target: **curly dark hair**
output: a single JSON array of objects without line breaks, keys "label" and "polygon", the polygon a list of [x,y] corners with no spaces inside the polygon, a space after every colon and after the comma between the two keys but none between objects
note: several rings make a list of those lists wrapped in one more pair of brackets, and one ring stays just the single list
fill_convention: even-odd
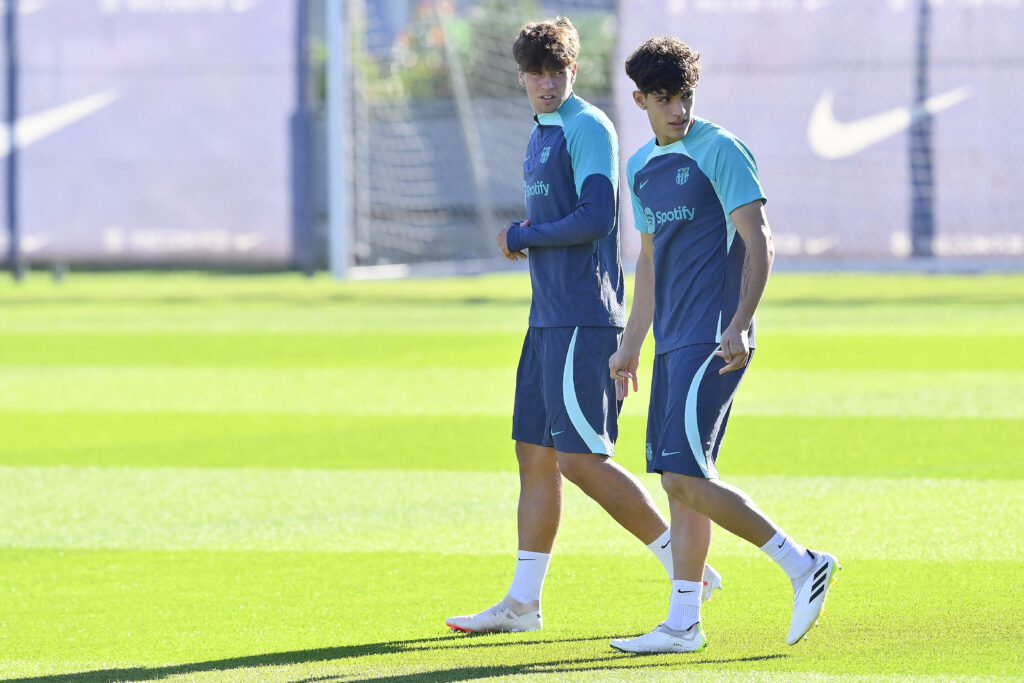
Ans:
[{"label": "curly dark hair", "polygon": [[662,92],[673,95],[679,92],[695,89],[700,77],[701,67],[699,61],[699,53],[677,38],[671,37],[658,37],[649,39],[637,48],[624,63],[627,76],[635,83],[637,89],[644,94]]},{"label": "curly dark hair", "polygon": [[538,72],[546,68],[554,70],[567,68],[576,62],[580,49],[580,44],[578,32],[569,19],[563,16],[525,24],[521,27],[520,32],[512,47],[512,53],[521,71]]}]

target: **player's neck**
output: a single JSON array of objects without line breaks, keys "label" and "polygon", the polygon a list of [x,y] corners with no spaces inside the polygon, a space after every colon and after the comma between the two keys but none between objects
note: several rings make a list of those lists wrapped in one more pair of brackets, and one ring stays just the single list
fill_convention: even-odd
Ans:
[{"label": "player's neck", "polygon": [[693,128],[695,121],[692,117],[689,121],[687,126],[681,137],[676,138],[674,137],[664,137],[655,133],[656,142],[659,147],[664,147],[683,141]]}]

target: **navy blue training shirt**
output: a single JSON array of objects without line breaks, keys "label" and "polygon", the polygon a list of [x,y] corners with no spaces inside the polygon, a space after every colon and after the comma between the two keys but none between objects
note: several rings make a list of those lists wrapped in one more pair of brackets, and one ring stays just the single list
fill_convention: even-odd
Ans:
[{"label": "navy blue training shirt", "polygon": [[[634,154],[626,165],[637,230],[653,235],[655,296],[654,332],[657,355],[688,345],[720,342],[723,328],[728,326],[738,306],[745,250],[742,239],[736,239],[736,229],[729,215],[734,209],[757,200],[766,201],[758,178],[756,162],[748,148],[727,130],[698,118],[682,140],[660,147],[654,138]],[[753,319],[748,333],[751,348],[756,344]]]},{"label": "navy blue training shirt", "polygon": [[571,93],[569,97],[555,112],[537,115],[524,162],[524,187],[528,225],[516,225],[508,230],[507,244],[510,251],[528,250],[532,287],[532,300],[529,321],[531,327],[566,327],[570,326],[625,327],[624,289],[617,220],[618,150],[616,134],[610,121],[602,111]]}]

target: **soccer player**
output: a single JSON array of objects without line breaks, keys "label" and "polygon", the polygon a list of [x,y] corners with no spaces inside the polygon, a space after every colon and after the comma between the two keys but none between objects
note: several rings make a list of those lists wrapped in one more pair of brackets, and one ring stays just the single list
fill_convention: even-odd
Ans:
[{"label": "soccer player", "polygon": [[794,589],[793,614],[787,642],[795,645],[817,621],[838,564],[834,555],[806,549],[788,536],[742,491],[720,480],[716,464],[733,399],[754,349],[754,314],[767,282],[774,254],[756,163],[748,148],[727,130],[694,116],[694,92],[700,76],[699,54],[676,38],[652,38],[637,48],[624,65],[635,86],[634,101],[647,115],[655,136],[628,160],[627,175],[637,227],[641,232],[641,251],[637,263],[633,304],[621,344],[608,363],[620,399],[638,388],[637,375],[641,346],[653,321],[655,350],[648,420],[646,454],[648,471],[659,473],[670,503],[674,576],[667,618],[651,632],[632,639],[612,640],[612,648],[636,653],[700,651],[707,645],[700,619],[701,579],[714,523],[758,546],[789,575]]},{"label": "soccer player", "polygon": [[[498,247],[507,258],[518,259],[528,250],[532,288],[529,323],[517,372],[512,431],[520,476],[518,512],[518,553],[512,582],[505,599],[480,613],[449,618],[446,623],[453,630],[469,632],[529,631],[542,628],[540,598],[562,512],[562,475],[573,482],[654,553],[671,578],[671,537],[666,522],[639,481],[612,460],[620,404],[606,369],[608,357],[616,350],[625,320],[624,293],[617,225],[618,140],[606,114],[573,94],[579,48],[578,33],[566,17],[523,25],[512,49],[520,79],[535,113],[535,123],[523,164],[527,219],[504,226],[497,234]],[[720,585],[720,577],[710,568],[699,572],[705,599]]]}]

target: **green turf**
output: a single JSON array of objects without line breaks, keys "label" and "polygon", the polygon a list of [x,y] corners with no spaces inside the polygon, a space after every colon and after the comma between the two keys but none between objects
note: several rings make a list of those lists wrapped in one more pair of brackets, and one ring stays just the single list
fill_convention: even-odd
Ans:
[{"label": "green turf", "polygon": [[[500,552],[510,546],[514,533],[516,474],[508,472],[467,472],[419,470],[336,470],[91,467],[28,467],[0,468],[0,518],[6,519],[5,544],[22,548],[47,548],[325,550],[343,552],[351,548],[459,552]],[[1024,507],[1024,497],[1016,481],[917,479],[909,490],[905,478],[777,476],[736,476],[729,479],[749,492],[769,515],[787,521],[787,530],[815,547],[832,540],[818,529],[844,529],[844,551],[848,557],[985,559],[1012,560],[1024,545],[1024,529],[1015,516],[1002,514],[1004,510]],[[566,552],[630,552],[634,540],[608,521],[599,507],[573,488],[566,493],[567,512],[560,545]],[[973,544],[934,544],[934,537],[917,534],[922,527],[951,538],[973,537]],[[719,542],[722,553],[741,553],[744,544],[724,532]],[[609,535],[591,535],[587,529],[606,528]],[[799,498],[792,496],[794,490],[806,491]],[[397,524],[403,533],[390,533]],[[493,514],[477,514],[488,507]]]},{"label": "green turf", "polygon": [[[470,680],[480,677],[554,669],[564,673],[597,668],[604,674],[622,670],[648,675],[664,670],[713,674],[795,673],[951,676],[1013,674],[1018,644],[1023,592],[1008,562],[975,562],[968,577],[953,563],[882,560],[847,561],[821,624],[799,648],[789,648],[778,638],[750,637],[762,631],[784,633],[790,617],[785,578],[753,551],[737,557],[711,557],[733,579],[705,610],[706,630],[717,635],[706,652],[693,656],[629,657],[608,649],[607,639],[647,629],[650,613],[662,611],[664,586],[656,563],[649,557],[565,554],[551,570],[545,618],[560,625],[543,633],[486,637],[443,636],[435,627],[438,601],[466,607],[491,596],[478,576],[503,573],[508,563],[505,555],[450,555],[398,552],[383,553],[12,551],[7,553],[0,577],[24,577],[6,612],[24,625],[15,657],[26,670],[33,661],[52,661],[53,671],[84,674],[67,680],[154,680],[171,673],[235,671],[242,667],[284,667],[278,680],[305,680],[312,675],[363,678],[425,674],[422,680]],[[893,595],[914,594],[915,607],[892,612]],[[978,580],[990,588],[964,601],[949,600],[950,594],[972,594]],[[609,573],[631,587],[627,595],[606,584]],[[377,590],[366,590],[367,576],[377,576]],[[430,677],[459,669],[462,677]],[[877,591],[877,577],[885,577],[887,591]],[[60,644],[60,661],[54,661],[54,644]],[[470,564],[476,571],[451,571]]]},{"label": "green turf", "polygon": [[[402,469],[514,471],[517,463],[510,447],[510,416],[358,415],[285,415],[61,412],[57,413],[0,413],[0,432],[8,438],[0,452],[0,465],[102,465],[220,467],[287,467],[322,469]],[[788,475],[859,475],[868,470],[875,476],[978,479],[1024,479],[1024,459],[1018,453],[1024,441],[1024,421],[1001,419],[950,420],[945,418],[746,416],[731,423],[728,433],[729,458],[720,463],[727,474],[757,474],[769,465],[773,473]],[[632,411],[622,419],[619,460],[633,469],[640,469],[635,456],[640,453],[646,418]],[[413,451],[398,447],[385,435],[398,423],[412,434],[446,434],[444,439],[422,439]],[[346,443],[359,444],[358,448],[339,447]]]},{"label": "green turf", "polygon": [[[801,541],[835,551],[845,566],[821,624],[797,647],[784,646],[789,606],[786,577],[757,551],[719,529],[710,560],[725,576],[726,588],[703,611],[710,649],[695,656],[631,657],[610,650],[608,639],[648,629],[664,617],[666,583],[655,559],[571,486],[546,592],[543,632],[470,638],[445,634],[444,617],[489,605],[507,589],[515,540],[516,465],[509,438],[512,386],[529,303],[529,283],[521,273],[458,279],[339,283],[290,275],[228,276],[187,273],[74,274],[61,284],[35,274],[21,286],[0,280],[0,679],[48,681],[312,681],[617,680],[1013,680],[1024,675],[1019,635],[1024,625],[1024,523],[1024,358],[1024,276],[775,275],[759,317],[759,350],[737,400],[719,468]],[[665,505],[656,479],[641,472],[646,391],[625,404],[618,456]]]}]

